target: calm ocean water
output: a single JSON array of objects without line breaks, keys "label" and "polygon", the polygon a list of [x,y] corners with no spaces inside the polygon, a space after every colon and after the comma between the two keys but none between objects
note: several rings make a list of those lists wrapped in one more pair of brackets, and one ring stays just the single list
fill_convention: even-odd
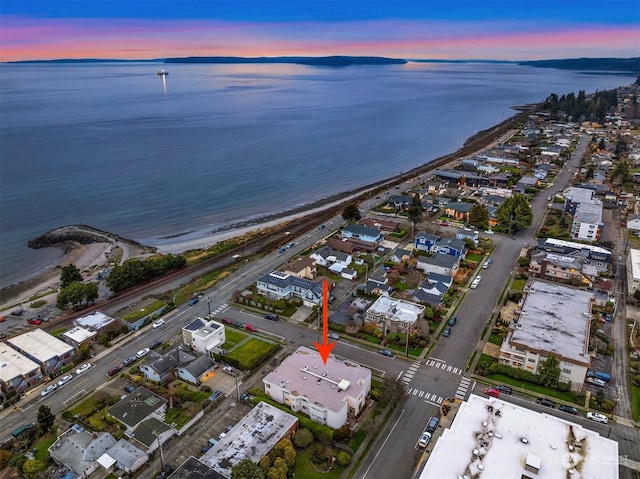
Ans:
[{"label": "calm ocean water", "polygon": [[162,80],[155,72],[164,65],[144,63],[109,63],[101,64],[0,64],[0,286],[29,276],[60,253],[54,250],[29,251],[27,241],[53,228],[67,224],[83,223],[144,242],[161,244],[166,236],[189,233],[192,237],[248,219],[284,210],[394,175],[456,150],[469,136],[514,114],[512,106],[541,101],[551,93],[592,92],[633,83],[634,75],[601,75],[500,64],[436,64],[410,63],[405,65],[334,68],[287,65],[167,65],[170,74]]}]

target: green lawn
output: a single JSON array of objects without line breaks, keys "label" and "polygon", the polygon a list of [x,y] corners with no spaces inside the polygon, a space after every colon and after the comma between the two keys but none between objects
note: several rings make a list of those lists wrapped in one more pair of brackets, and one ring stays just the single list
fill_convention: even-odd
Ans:
[{"label": "green lawn", "polygon": [[640,387],[631,384],[631,396],[632,416],[634,421],[640,421]]},{"label": "green lawn", "polygon": [[332,469],[327,472],[319,472],[314,469],[311,459],[315,447],[323,447],[319,444],[315,443],[303,450],[297,450],[296,460],[294,466],[294,473],[296,478],[313,479],[339,479],[344,469],[344,468],[335,463]]},{"label": "green lawn", "polygon": [[493,344],[500,345],[502,344],[503,338],[501,335],[492,333],[490,336],[488,341]]},{"label": "green lawn", "polygon": [[571,403],[575,403],[575,397],[573,393],[568,391],[566,392],[562,392],[547,388],[543,386],[520,381],[501,374],[496,374],[488,377],[491,379],[511,386],[515,389],[524,390],[532,393],[545,395],[551,397]]},{"label": "green lawn", "polygon": [[465,257],[466,260],[473,262],[478,263],[483,259],[483,255],[475,253],[468,253]]},{"label": "green lawn", "polygon": [[357,451],[362,444],[366,438],[367,434],[367,432],[362,429],[359,429],[354,435],[349,444],[349,446],[354,452]]},{"label": "green lawn", "polygon": [[35,449],[38,451],[35,454],[35,459],[45,461],[49,456],[48,448],[54,443],[57,438],[57,435],[51,435],[44,438],[35,445]]},{"label": "green lawn", "polygon": [[254,338],[253,338],[248,341],[227,354],[227,357],[231,358],[237,361],[240,368],[245,369],[251,369],[273,354],[278,348],[278,346],[274,344]]},{"label": "green lawn", "polygon": [[[229,328],[225,328],[225,338],[226,340],[222,348],[227,350],[243,341],[248,336],[243,333]],[[225,347],[225,345],[229,345],[229,348]]]},{"label": "green lawn", "polygon": [[511,289],[514,290],[523,291],[526,283],[526,280],[522,279],[515,279],[512,284]]}]

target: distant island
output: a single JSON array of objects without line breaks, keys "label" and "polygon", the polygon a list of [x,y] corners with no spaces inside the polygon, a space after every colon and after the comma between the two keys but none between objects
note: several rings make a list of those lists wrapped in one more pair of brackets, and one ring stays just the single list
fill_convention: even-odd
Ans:
[{"label": "distant island", "polygon": [[244,57],[237,57],[216,56],[212,57],[196,57],[170,58],[164,59],[165,63],[197,63],[220,64],[267,64],[278,63],[297,64],[319,66],[336,66],[369,65],[406,64],[407,60],[381,57],[341,56],[313,57],[256,57],[252,58]]},{"label": "distant island", "polygon": [[640,57],[634,58],[586,58],[568,59],[550,60],[524,61],[516,62],[520,65],[525,65],[537,67],[576,70],[608,71],[640,73]]}]

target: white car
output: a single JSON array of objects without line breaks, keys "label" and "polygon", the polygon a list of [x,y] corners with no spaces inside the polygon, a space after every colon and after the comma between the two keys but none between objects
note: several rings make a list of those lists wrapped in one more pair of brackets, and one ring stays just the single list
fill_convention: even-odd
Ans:
[{"label": "white car", "polygon": [[599,423],[606,424],[608,423],[608,419],[605,415],[595,412],[587,412],[586,415],[587,418],[594,421]]},{"label": "white car", "polygon": [[150,348],[144,348],[136,353],[136,357],[139,358],[141,358],[148,354],[150,350],[148,349]]},{"label": "white car", "polygon": [[41,392],[41,396],[44,397],[54,392],[58,387],[58,385],[57,384],[53,384],[48,386]]},{"label": "white car", "polygon": [[165,324],[165,323],[164,319],[159,319],[153,323],[153,328],[157,328]]},{"label": "white car", "polygon": [[431,437],[431,433],[424,431],[418,443],[419,447],[424,448],[427,446],[430,441]]},{"label": "white car", "polygon": [[73,376],[71,375],[67,375],[63,377],[58,381],[57,386],[60,387],[67,383],[73,379]]},{"label": "white car", "polygon": [[485,230],[484,233],[490,235],[494,234],[494,231],[493,231],[489,229],[490,230]]},{"label": "white car", "polygon": [[90,363],[86,363],[81,366],[75,371],[76,375],[79,375],[85,372],[90,369],[93,365]]},{"label": "white car", "polygon": [[478,286],[481,279],[481,276],[477,276],[473,281],[470,286],[471,289],[475,289]]}]

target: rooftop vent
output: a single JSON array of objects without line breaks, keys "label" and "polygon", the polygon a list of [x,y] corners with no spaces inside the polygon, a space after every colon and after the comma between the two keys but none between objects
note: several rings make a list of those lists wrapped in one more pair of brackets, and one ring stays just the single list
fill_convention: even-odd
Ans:
[{"label": "rooftop vent", "polygon": [[519,440],[524,444],[528,444],[528,439],[525,437],[523,437]]}]

